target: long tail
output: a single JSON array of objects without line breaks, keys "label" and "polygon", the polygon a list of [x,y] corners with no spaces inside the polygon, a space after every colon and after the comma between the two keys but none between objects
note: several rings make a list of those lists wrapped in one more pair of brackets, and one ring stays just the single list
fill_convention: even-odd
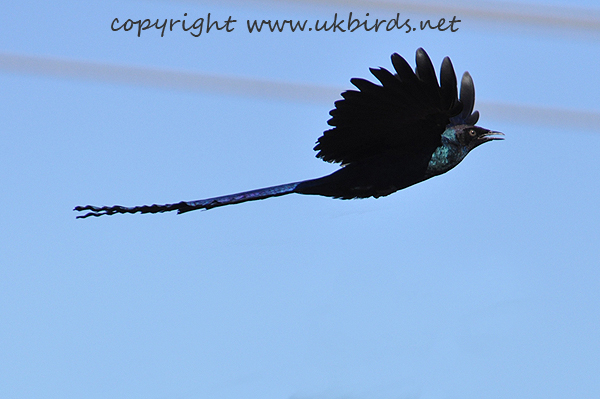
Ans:
[{"label": "long tail", "polygon": [[75,206],[74,211],[91,211],[86,214],[76,217],[82,219],[92,216],[96,216],[131,213],[159,213],[177,210],[179,214],[198,209],[211,209],[216,207],[269,198],[294,193],[298,186],[305,181],[286,184],[265,188],[223,196],[193,201],[184,201],[173,204],[156,205],[158,204],[127,207],[118,205],[98,207],[90,205],[82,206]]}]

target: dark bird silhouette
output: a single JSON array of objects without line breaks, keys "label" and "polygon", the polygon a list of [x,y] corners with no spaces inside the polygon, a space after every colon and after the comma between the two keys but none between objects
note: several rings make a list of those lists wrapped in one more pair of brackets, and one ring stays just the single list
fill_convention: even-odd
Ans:
[{"label": "dark bird silhouette", "polygon": [[394,53],[391,58],[396,75],[383,68],[370,68],[371,73],[379,80],[380,85],[360,78],[351,79],[351,83],[359,89],[345,91],[330,112],[331,118],[327,123],[334,128],[325,131],[314,148],[318,152],[316,156],[328,162],[339,163],[343,166],[333,173],[324,177],[212,198],[161,205],[147,205],[131,207],[117,206],[76,206],[75,211],[91,211],[77,217],[82,218],[120,213],[156,213],[176,210],[181,213],[295,193],[325,196],[346,199],[386,196],[394,192],[446,172],[459,164],[472,149],[486,142],[501,139],[502,133],[475,126],[479,116],[478,110],[473,112],[475,97],[473,81],[468,72],[463,73],[459,98],[455,72],[448,56],[442,61],[439,84],[432,63],[424,49],[419,48],[416,53],[416,67],[414,72],[404,58]]}]

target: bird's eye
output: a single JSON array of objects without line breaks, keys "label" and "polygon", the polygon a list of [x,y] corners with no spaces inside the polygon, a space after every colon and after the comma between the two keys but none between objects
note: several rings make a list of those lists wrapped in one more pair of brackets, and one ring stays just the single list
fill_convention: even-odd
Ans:
[{"label": "bird's eye", "polygon": [[474,129],[470,129],[468,132],[471,137],[477,136],[475,135],[477,134],[476,131]]}]

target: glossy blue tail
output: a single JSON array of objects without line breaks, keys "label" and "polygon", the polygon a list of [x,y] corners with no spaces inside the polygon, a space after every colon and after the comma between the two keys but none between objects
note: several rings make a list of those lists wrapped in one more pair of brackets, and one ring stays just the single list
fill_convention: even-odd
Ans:
[{"label": "glossy blue tail", "polygon": [[77,218],[86,218],[92,216],[96,216],[131,213],[159,213],[177,210],[179,214],[198,209],[211,209],[216,207],[269,198],[289,194],[295,192],[296,187],[302,182],[291,183],[223,196],[193,201],[183,201],[178,203],[159,205],[155,204],[130,207],[126,207],[118,205],[101,207],[89,205],[75,207],[74,211],[91,211],[84,215],[77,216]]}]

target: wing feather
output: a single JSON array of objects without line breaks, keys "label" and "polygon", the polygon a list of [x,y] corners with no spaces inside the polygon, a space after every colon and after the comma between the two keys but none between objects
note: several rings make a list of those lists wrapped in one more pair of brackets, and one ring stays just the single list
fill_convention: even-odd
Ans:
[{"label": "wing feather", "polygon": [[397,54],[392,55],[391,59],[396,75],[383,68],[371,68],[370,71],[381,84],[377,84],[361,78],[352,78],[351,83],[359,90],[349,90],[342,93],[342,99],[335,102],[335,108],[330,111],[331,118],[327,123],[334,128],[325,131],[318,140],[314,149],[318,151],[317,156],[328,162],[338,162],[345,164],[356,162],[391,151],[415,154],[432,151],[441,144],[441,135],[449,124],[459,120],[472,120],[477,115],[472,113],[474,97],[474,89],[470,75],[463,76],[460,100],[457,94],[457,80],[451,61],[446,57],[442,63],[439,84],[431,61],[424,49],[418,49],[416,55],[416,66],[414,72],[405,59]]}]

